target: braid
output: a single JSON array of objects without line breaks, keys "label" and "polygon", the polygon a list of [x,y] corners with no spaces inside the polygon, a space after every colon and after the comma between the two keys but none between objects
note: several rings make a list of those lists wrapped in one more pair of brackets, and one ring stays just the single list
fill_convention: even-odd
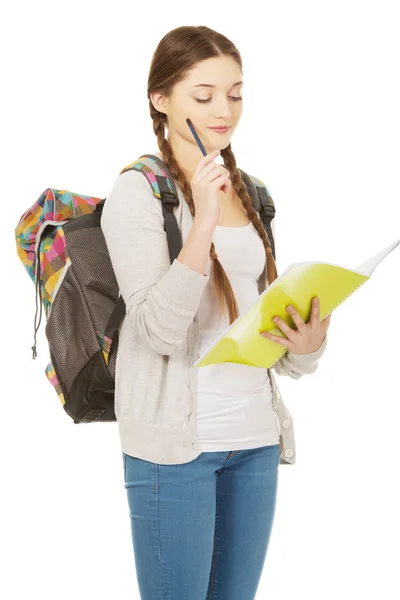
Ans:
[{"label": "braid", "polygon": [[[266,250],[268,283],[272,283],[278,275],[269,240],[261,221],[258,217],[239,171],[236,166],[236,161],[230,145],[221,152],[225,166],[229,172],[234,191],[241,200],[250,220],[263,241]],[[156,136],[158,146],[162,155],[163,161],[173,176],[178,182],[193,218],[196,216],[191,187],[185,175],[179,166],[175,158],[170,144],[165,136],[165,125],[166,115],[155,109],[149,98],[150,113],[153,123],[153,129]],[[215,245],[211,241],[210,252],[210,257],[213,261],[213,278],[218,294],[220,316],[225,302],[228,309],[230,325],[239,317],[238,305],[228,278],[221,264],[215,251]]]},{"label": "braid", "polygon": [[263,242],[265,248],[267,261],[267,273],[269,286],[278,276],[276,263],[272,253],[272,249],[268,235],[252,204],[252,201],[246,186],[236,165],[236,160],[231,148],[231,143],[226,148],[221,151],[225,166],[229,172],[233,188],[237,196],[240,198],[250,220]]}]

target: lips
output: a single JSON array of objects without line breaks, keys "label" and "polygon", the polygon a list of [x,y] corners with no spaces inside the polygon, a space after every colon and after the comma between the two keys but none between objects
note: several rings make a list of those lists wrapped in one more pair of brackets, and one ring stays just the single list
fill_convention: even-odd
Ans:
[{"label": "lips", "polygon": [[227,126],[223,127],[211,127],[209,128],[216,131],[223,132],[228,131],[230,128],[230,126]]}]

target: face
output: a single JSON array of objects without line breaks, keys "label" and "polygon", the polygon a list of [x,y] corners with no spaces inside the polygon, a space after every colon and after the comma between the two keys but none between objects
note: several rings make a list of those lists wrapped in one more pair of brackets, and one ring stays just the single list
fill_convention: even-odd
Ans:
[{"label": "face", "polygon": [[[174,86],[172,95],[168,98],[156,93],[152,93],[152,101],[156,108],[167,115],[168,121],[168,140],[178,146],[189,144],[193,145],[198,149],[197,144],[186,122],[187,117],[192,121],[193,125],[208,153],[215,149],[222,149],[229,145],[234,131],[240,119],[243,108],[241,97],[243,84],[237,82],[242,82],[242,75],[239,64],[232,57],[218,57],[205,60],[193,67],[185,79]],[[226,126],[231,126],[225,134],[214,131],[209,127]],[[203,86],[198,84],[208,84]]]}]

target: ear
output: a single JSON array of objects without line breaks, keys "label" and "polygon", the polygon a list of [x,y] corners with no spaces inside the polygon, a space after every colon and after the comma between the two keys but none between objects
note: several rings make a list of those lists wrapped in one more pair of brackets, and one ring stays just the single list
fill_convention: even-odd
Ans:
[{"label": "ear", "polygon": [[151,92],[150,97],[151,101],[155,109],[160,112],[163,113],[167,114],[166,107],[167,103],[167,99],[161,94],[157,92]]}]

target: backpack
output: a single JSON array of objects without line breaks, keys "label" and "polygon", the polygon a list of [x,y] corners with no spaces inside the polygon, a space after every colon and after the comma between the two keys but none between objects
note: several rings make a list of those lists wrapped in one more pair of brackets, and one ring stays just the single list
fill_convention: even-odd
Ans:
[{"label": "backpack", "polygon": [[[47,187],[33,205],[21,216],[15,231],[18,255],[35,285],[36,309],[34,323],[33,359],[37,357],[36,340],[44,309],[46,317],[45,334],[49,345],[50,361],[45,370],[45,374],[57,393],[65,411],[76,423],[116,420],[114,408],[115,366],[118,347],[118,332],[125,315],[125,304],[118,287],[100,224],[105,199]],[[172,208],[180,204],[175,183],[163,161],[157,155],[145,154],[122,170],[120,174],[132,169],[139,171],[149,180],[155,197],[161,201],[171,263],[178,255],[182,247],[182,237]],[[254,207],[259,213],[270,240],[274,259],[275,251],[271,222],[275,215],[275,206],[267,188],[261,180],[240,170]]]}]

